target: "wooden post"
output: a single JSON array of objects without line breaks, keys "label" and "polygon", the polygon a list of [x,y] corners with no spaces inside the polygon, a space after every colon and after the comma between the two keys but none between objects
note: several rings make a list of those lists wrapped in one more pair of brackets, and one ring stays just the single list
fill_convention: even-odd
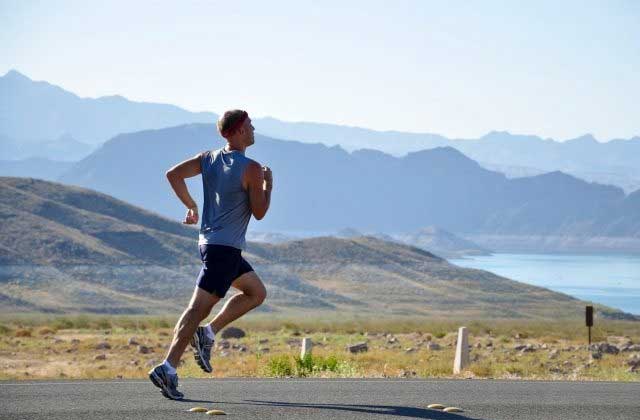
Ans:
[{"label": "wooden post", "polygon": [[586,325],[588,328],[588,341],[589,347],[591,344],[591,328],[593,325],[593,306],[586,306]]},{"label": "wooden post", "polygon": [[468,333],[466,327],[460,327],[458,333],[457,345],[456,350],[453,369],[453,374],[460,374],[469,363],[469,356]]},{"label": "wooden post", "polygon": [[307,354],[311,354],[312,344],[311,338],[307,337],[306,337],[302,339],[302,344],[300,357],[303,359]]}]

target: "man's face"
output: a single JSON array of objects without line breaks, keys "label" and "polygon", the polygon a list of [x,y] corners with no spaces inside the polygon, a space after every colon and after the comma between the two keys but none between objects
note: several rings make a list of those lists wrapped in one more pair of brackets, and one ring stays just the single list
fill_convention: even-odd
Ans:
[{"label": "man's face", "polygon": [[251,120],[250,118],[246,118],[244,122],[242,127],[243,131],[243,143],[247,146],[254,144],[254,128],[252,124],[251,125]]}]

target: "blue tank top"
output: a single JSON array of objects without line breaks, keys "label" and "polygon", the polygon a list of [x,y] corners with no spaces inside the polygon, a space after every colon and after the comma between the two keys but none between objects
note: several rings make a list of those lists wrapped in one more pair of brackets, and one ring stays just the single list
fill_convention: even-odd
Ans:
[{"label": "blue tank top", "polygon": [[226,151],[222,149],[204,152],[200,159],[204,198],[201,226],[198,245],[207,244],[213,244],[231,246],[242,250],[246,247],[245,234],[252,214],[250,206],[248,191],[244,191],[242,183],[244,171],[248,164],[252,161],[239,151]]}]

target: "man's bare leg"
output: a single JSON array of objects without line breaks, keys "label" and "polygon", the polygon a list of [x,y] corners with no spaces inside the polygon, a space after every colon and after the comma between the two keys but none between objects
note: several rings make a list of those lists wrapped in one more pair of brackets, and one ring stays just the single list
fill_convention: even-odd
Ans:
[{"label": "man's bare leg", "polygon": [[266,288],[256,273],[252,271],[244,274],[233,281],[232,286],[240,291],[241,293],[236,294],[228,300],[220,311],[209,324],[212,328],[214,332],[218,332],[227,325],[261,304],[266,297]]},{"label": "man's bare leg", "polygon": [[177,368],[181,357],[200,323],[204,319],[209,315],[213,307],[221,298],[200,288],[196,287],[191,300],[187,308],[182,315],[175,327],[174,332],[174,337],[167,356],[167,360],[172,366]]}]

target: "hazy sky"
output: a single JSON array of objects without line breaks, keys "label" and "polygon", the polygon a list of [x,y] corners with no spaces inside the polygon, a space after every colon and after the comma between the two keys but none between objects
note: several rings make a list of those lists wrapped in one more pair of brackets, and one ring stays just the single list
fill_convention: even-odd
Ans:
[{"label": "hazy sky", "polygon": [[317,121],[386,129],[439,133],[451,137],[478,137],[493,129],[565,140],[590,132],[602,140],[640,135],[640,1],[436,1],[196,1],[0,1],[0,74],[14,68],[35,80],[46,80],[85,97],[120,94],[134,100],[172,103],[194,111],[207,110],[219,112],[232,107],[246,108],[253,116],[272,116],[289,121]]}]

